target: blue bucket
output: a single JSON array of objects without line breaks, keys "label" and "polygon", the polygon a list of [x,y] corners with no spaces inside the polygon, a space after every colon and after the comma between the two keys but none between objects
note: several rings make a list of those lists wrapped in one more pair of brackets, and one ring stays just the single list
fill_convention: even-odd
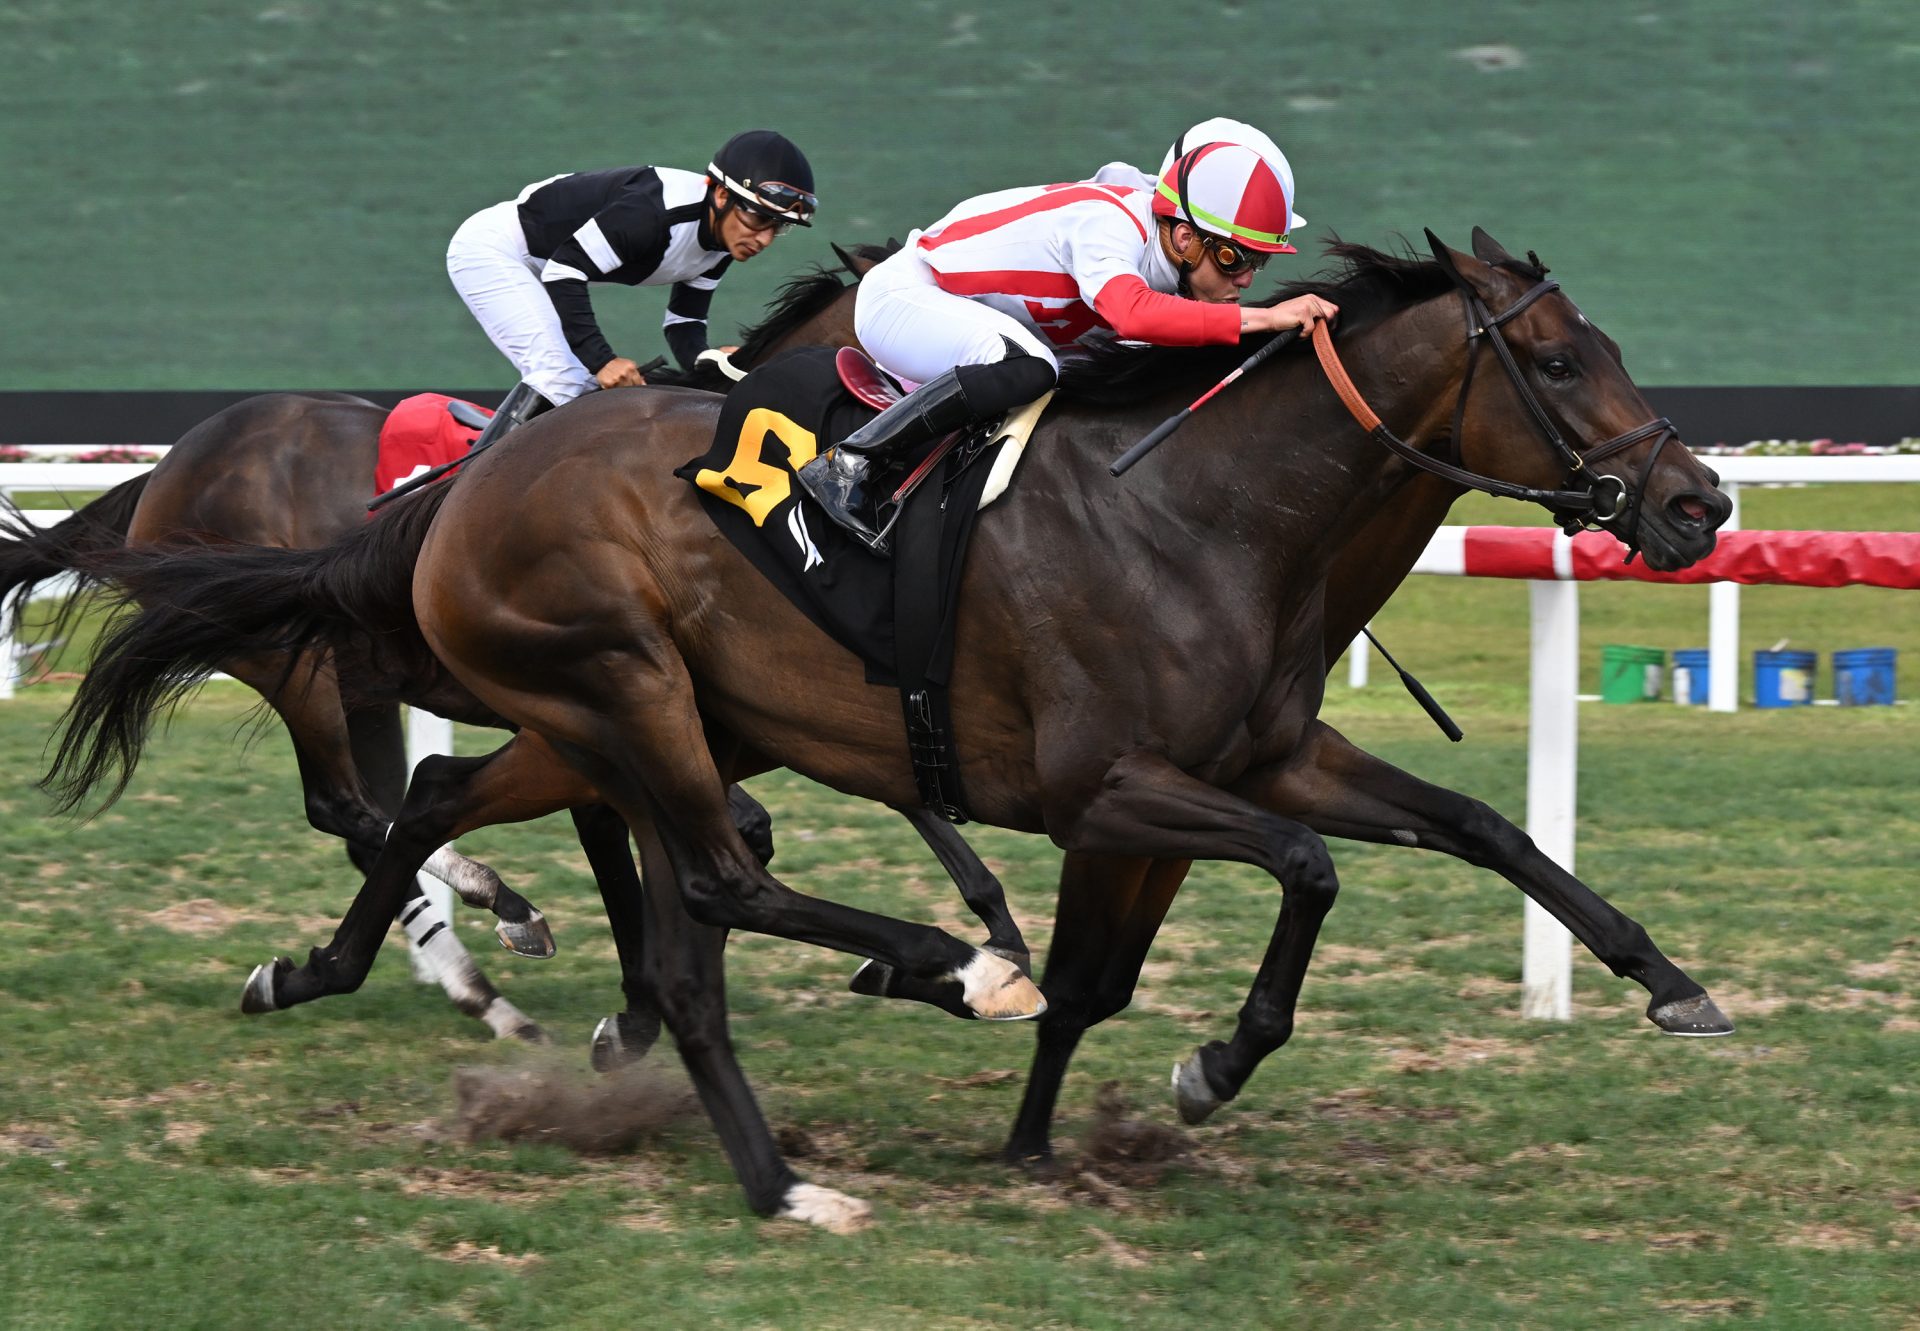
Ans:
[{"label": "blue bucket", "polygon": [[1673,654],[1672,676],[1673,702],[1682,705],[1706,705],[1709,700],[1710,683],[1709,668],[1710,654],[1707,649],[1676,649]]},{"label": "blue bucket", "polygon": [[1810,651],[1773,651],[1759,650],[1754,655],[1756,704],[1760,709],[1811,705],[1817,668],[1817,654]]},{"label": "blue bucket", "polygon": [[1842,706],[1891,705],[1895,697],[1895,674],[1896,650],[1889,648],[1869,648],[1833,652],[1833,664],[1835,695]]}]

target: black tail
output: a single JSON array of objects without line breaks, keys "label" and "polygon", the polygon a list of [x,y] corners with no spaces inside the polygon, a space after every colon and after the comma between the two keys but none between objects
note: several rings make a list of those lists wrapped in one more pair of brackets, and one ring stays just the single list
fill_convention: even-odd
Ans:
[{"label": "black tail", "polygon": [[116,487],[50,528],[36,528],[12,502],[0,504],[0,606],[8,606],[9,625],[16,624],[35,588],[62,573],[76,573],[83,587],[98,580],[81,566],[87,557],[123,546],[139,500],[151,476],[144,473]]},{"label": "black tail", "polygon": [[57,755],[43,783],[64,812],[75,808],[103,781],[113,783],[102,807],[120,796],[133,774],[156,715],[163,714],[227,661],[286,653],[289,659],[284,688],[296,654],[421,644],[411,602],[412,572],[432,520],[451,487],[439,484],[402,501],[350,536],[319,550],[298,550],[241,545],[186,544],[116,549],[86,558],[86,573],[113,586],[117,597],[128,604],[98,643],[83,681],[61,722]]}]

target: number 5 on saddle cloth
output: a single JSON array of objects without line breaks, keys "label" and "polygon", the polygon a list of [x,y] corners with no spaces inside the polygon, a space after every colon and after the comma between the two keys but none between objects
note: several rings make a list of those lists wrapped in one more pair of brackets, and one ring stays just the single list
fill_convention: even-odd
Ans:
[{"label": "number 5 on saddle cloth", "polygon": [[[793,478],[826,441],[843,439],[877,414],[842,383],[831,348],[802,348],[782,355],[753,371],[726,396],[711,449],[674,472],[697,487],[704,509],[728,539],[811,621],[862,659],[868,683],[893,685],[900,690],[919,792],[926,806],[959,823],[967,817],[952,748],[947,693],[953,654],[952,628],[966,547],[990,479],[1003,486],[1007,465],[993,466],[1009,439],[996,421],[930,445],[906,463],[911,488],[893,480],[887,492],[905,491],[893,512],[879,515],[891,528],[894,557],[880,557],[818,512]],[[1024,409],[1012,461],[1041,403]]]}]

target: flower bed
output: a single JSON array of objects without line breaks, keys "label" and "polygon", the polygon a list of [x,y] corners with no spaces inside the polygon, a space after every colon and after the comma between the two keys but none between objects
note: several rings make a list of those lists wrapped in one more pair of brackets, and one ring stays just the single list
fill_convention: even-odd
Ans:
[{"label": "flower bed", "polygon": [[1811,441],[1774,439],[1753,441],[1743,445],[1716,444],[1691,448],[1695,454],[1723,456],[1823,456],[1920,454],[1920,439],[1907,437],[1890,446],[1875,446],[1857,442],[1840,443],[1830,439],[1816,439]]}]

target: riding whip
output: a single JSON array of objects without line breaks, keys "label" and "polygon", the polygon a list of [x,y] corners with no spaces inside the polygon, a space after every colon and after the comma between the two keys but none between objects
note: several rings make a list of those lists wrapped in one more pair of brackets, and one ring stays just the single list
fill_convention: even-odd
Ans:
[{"label": "riding whip", "polygon": [[1169,436],[1201,406],[1218,393],[1282,347],[1289,345],[1299,337],[1300,329],[1292,328],[1280,333],[1189,406],[1165,421],[1127,451],[1109,467],[1110,474],[1119,477]]},{"label": "riding whip", "polygon": [[1363,627],[1363,633],[1397,674],[1410,695],[1417,701],[1451,742],[1461,742],[1464,733],[1423,686],[1394,660],[1370,629]]}]

